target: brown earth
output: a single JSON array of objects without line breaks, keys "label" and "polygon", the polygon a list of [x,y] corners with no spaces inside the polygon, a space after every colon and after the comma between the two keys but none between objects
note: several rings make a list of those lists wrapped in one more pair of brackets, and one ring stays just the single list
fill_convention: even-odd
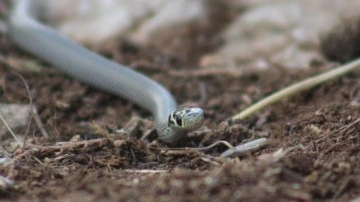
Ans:
[{"label": "brown earth", "polygon": [[[0,174],[15,181],[15,186],[0,185],[0,201],[101,201],[284,201],[300,201],[325,200],[348,201],[360,196],[360,133],[359,114],[360,73],[356,72],[314,88],[266,109],[241,123],[227,126],[223,122],[249,105],[280,88],[301,79],[330,68],[325,62],[299,72],[285,71],[275,67],[270,71],[237,75],[224,69],[214,71],[195,68],[197,60],[205,53],[215,49],[219,42],[216,33],[222,21],[226,22],[232,16],[228,14],[219,19],[218,24],[184,31],[183,47],[178,47],[181,56],[166,54],[146,48],[142,49],[129,44],[115,45],[99,49],[101,53],[110,58],[143,72],[168,87],[180,104],[201,106],[208,111],[208,117],[203,128],[176,145],[168,146],[154,140],[150,113],[126,101],[97,90],[66,76],[52,68],[35,69],[49,66],[36,58],[23,52],[13,45],[5,34],[0,35],[1,58],[0,71],[0,103],[29,103],[29,96],[23,82],[13,71],[21,75],[27,82],[33,105],[49,136],[45,138],[37,123],[32,121],[29,131],[19,128],[18,133],[26,134],[28,140],[25,147],[2,155],[12,158],[11,165],[0,166]],[[255,153],[236,158],[221,158],[217,156],[227,147],[219,146],[203,153],[189,149],[172,149],[172,147],[200,147],[212,144],[218,140],[224,140],[236,145],[247,139],[265,137],[270,138],[270,143]],[[148,134],[150,141],[117,134],[116,129],[125,128],[140,138]],[[6,16],[7,8],[2,2],[2,18]],[[214,12],[221,12],[226,8],[214,6]],[[56,142],[71,141],[70,143],[55,147]]]}]

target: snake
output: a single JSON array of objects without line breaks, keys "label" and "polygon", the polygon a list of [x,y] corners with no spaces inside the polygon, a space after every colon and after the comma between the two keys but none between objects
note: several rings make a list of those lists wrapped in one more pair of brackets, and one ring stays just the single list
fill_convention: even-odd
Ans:
[{"label": "snake", "polygon": [[39,58],[59,70],[75,78],[96,88],[123,98],[132,102],[150,112],[153,116],[158,137],[162,141],[166,143],[174,143],[184,137],[190,132],[199,128],[204,123],[205,111],[199,107],[179,107],[173,96],[164,86],[141,73],[123,65],[119,64],[96,53],[91,51],[84,46],[66,37],[41,21],[38,16],[39,16],[40,5],[32,0],[15,0],[8,18],[8,32],[10,40],[21,49]]}]

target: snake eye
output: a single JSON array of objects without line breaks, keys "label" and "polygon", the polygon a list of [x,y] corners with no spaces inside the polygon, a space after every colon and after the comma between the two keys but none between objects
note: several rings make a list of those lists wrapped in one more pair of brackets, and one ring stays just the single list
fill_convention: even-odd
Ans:
[{"label": "snake eye", "polygon": [[178,116],[175,117],[176,123],[177,125],[181,127],[182,125],[182,118]]},{"label": "snake eye", "polygon": [[174,111],[176,112],[170,114],[168,121],[168,125],[170,126],[171,125],[178,127],[182,127],[183,125],[183,114],[178,111]]},{"label": "snake eye", "polygon": [[196,128],[200,127],[203,122],[204,118],[204,112],[202,109],[198,108],[181,108],[171,113],[168,119],[168,126],[176,128],[178,130],[192,130]]}]

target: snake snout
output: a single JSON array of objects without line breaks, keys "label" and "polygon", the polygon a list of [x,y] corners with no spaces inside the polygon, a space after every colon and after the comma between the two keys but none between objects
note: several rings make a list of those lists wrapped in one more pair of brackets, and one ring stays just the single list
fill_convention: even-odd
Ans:
[{"label": "snake snout", "polygon": [[177,110],[170,114],[169,119],[169,125],[179,130],[185,130],[183,131],[193,130],[200,127],[203,124],[205,116],[205,111],[202,109],[197,107],[194,107],[190,108],[182,108]]},{"label": "snake snout", "polygon": [[197,128],[201,127],[203,123],[206,116],[206,111],[200,108],[192,108],[191,113],[187,116],[189,116],[188,120],[189,120],[188,126],[187,127],[191,130],[197,129]]}]

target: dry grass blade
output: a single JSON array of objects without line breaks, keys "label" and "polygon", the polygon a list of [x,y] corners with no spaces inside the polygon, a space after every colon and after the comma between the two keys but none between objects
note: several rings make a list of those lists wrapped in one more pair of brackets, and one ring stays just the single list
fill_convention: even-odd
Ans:
[{"label": "dry grass blade", "polygon": [[324,82],[341,76],[359,67],[360,67],[360,58],[351,62],[326,72],[309,78],[289,86],[263,99],[234,116],[228,121],[231,123],[235,123],[240,121],[255,113],[264,108],[285,98],[289,97],[300,92],[311,88]]},{"label": "dry grass blade", "polygon": [[140,170],[134,169],[126,169],[122,170],[122,172],[129,173],[139,173],[143,174],[146,173],[144,174],[159,173],[169,173],[169,171],[167,170],[156,170],[144,169]]},{"label": "dry grass blade", "polygon": [[[29,86],[24,77],[18,73],[14,71],[12,71],[12,73],[18,76],[22,81],[23,82],[27,92],[29,99],[29,103],[32,109],[31,114],[30,120],[33,118],[43,136],[45,137],[49,137],[49,136],[45,129],[37,112],[37,110],[33,103],[33,100],[31,95]],[[30,127],[31,121],[29,121],[26,132],[25,131],[25,136],[26,138]],[[25,144],[25,141],[24,142]]]},{"label": "dry grass blade", "polygon": [[210,149],[218,145],[222,144],[229,148],[230,149],[235,147],[233,146],[228,142],[226,141],[218,141],[214,142],[214,143],[210,145],[205,147],[193,148],[191,148],[199,151],[205,151]]},{"label": "dry grass blade", "polygon": [[337,129],[329,134],[330,135],[325,135],[321,138],[317,140],[316,139],[316,143],[318,143],[324,140],[329,138],[333,135],[338,133],[344,130],[346,130],[350,128],[359,122],[360,122],[360,118],[358,119],[357,119],[353,122],[349,124],[343,126],[338,129]]},{"label": "dry grass blade", "polygon": [[15,134],[12,130],[11,128],[1,114],[0,113],[0,118],[8,130],[14,138],[20,147],[21,146],[23,145],[20,140],[19,140]]},{"label": "dry grass blade", "polygon": [[13,166],[14,164],[22,159],[29,157],[35,158],[39,154],[44,155],[53,153],[57,152],[58,154],[56,155],[60,155],[63,153],[77,149],[95,150],[108,144],[109,143],[109,139],[105,138],[101,138],[99,139],[94,139],[75,142],[66,142],[59,146],[42,146],[31,144],[27,144],[26,147],[22,148],[16,156],[4,165],[5,167],[9,166]]},{"label": "dry grass blade", "polygon": [[233,146],[228,142],[226,141],[217,141],[212,144],[208,146],[204,147],[191,147],[175,148],[156,148],[159,149],[163,149],[167,150],[165,149],[172,150],[190,150],[201,151],[205,151],[213,148],[218,145],[222,144],[229,148],[230,149],[235,147]]}]

